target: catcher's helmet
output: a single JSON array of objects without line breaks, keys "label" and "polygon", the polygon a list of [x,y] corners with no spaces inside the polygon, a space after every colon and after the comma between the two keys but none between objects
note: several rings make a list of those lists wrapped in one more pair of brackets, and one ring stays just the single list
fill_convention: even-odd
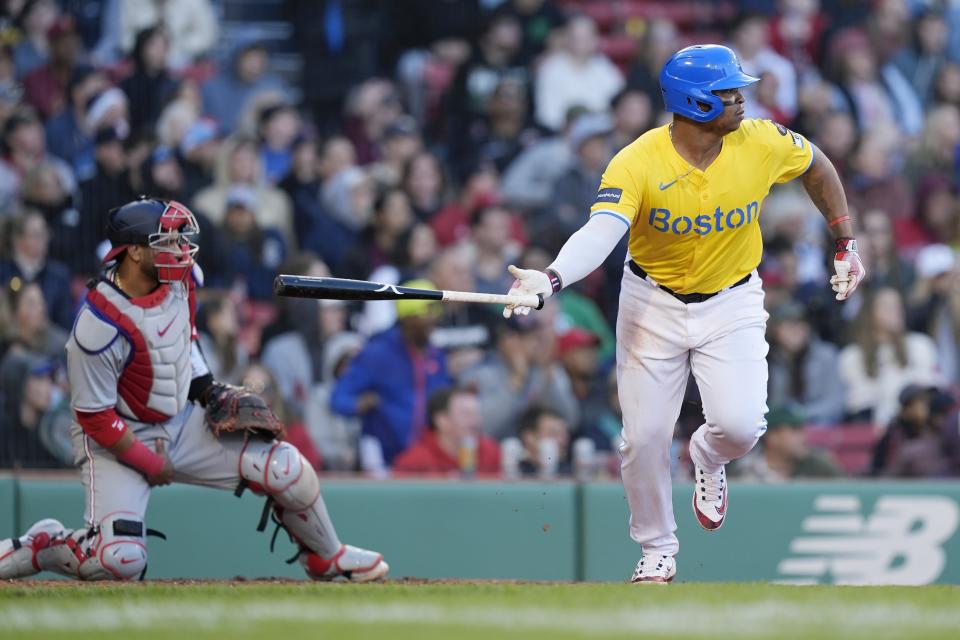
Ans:
[{"label": "catcher's helmet", "polygon": [[105,234],[113,246],[104,259],[104,264],[114,261],[131,245],[149,246],[156,252],[154,261],[160,282],[175,282],[185,280],[192,268],[198,247],[194,241],[199,230],[196,219],[187,207],[175,201],[166,201],[143,196],[110,212]]},{"label": "catcher's helmet", "polygon": [[[660,75],[660,84],[666,110],[686,117],[698,122],[708,122],[720,115],[724,107],[723,103],[712,91],[745,87],[755,83],[760,79],[744,73],[735,53],[727,47],[720,45],[694,45],[677,51],[665,64]],[[700,109],[700,104],[710,108],[706,111]]]}]

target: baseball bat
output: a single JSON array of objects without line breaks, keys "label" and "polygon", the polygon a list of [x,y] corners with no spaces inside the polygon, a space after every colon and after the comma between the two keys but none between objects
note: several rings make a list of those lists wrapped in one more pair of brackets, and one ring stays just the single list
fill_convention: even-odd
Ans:
[{"label": "baseball bat", "polygon": [[274,293],[279,296],[318,299],[351,300],[386,300],[415,299],[494,304],[516,304],[541,309],[544,303],[543,296],[538,294],[515,296],[469,292],[423,289],[359,280],[325,277],[313,277],[281,274],[276,277],[274,283]]}]

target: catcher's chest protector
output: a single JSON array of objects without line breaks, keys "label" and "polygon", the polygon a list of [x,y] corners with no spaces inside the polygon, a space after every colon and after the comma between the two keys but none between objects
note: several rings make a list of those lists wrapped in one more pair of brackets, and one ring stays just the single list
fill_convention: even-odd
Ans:
[{"label": "catcher's chest protector", "polygon": [[132,301],[107,282],[100,282],[87,294],[87,301],[100,316],[116,326],[131,345],[131,350],[118,383],[118,413],[140,421],[152,423],[165,421],[180,412],[186,404],[192,373],[190,360],[192,327],[187,288],[181,283],[162,285],[153,294]]}]

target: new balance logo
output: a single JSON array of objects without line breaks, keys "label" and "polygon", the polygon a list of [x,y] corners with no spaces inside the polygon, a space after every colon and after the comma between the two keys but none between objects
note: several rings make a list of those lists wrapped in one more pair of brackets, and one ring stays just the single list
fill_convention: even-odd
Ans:
[{"label": "new balance logo", "polygon": [[936,582],[946,564],[946,555],[942,545],[956,533],[960,519],[960,509],[954,499],[941,496],[881,496],[868,516],[863,515],[860,499],[853,495],[821,495],[814,502],[816,513],[804,519],[802,524],[803,534],[790,543],[790,556],[779,563],[777,570],[783,582],[799,584],[831,583],[857,585],[920,585]]}]

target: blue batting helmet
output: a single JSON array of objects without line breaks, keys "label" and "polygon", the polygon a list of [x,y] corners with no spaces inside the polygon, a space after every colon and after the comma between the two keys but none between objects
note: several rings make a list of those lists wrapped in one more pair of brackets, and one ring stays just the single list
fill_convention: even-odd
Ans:
[{"label": "blue batting helmet", "polygon": [[[734,52],[727,47],[719,45],[695,45],[677,51],[665,64],[660,75],[660,84],[666,110],[686,117],[698,122],[708,122],[720,115],[724,107],[723,103],[712,91],[745,87],[757,82],[758,78],[745,74]],[[697,103],[710,107],[704,112]]]}]

